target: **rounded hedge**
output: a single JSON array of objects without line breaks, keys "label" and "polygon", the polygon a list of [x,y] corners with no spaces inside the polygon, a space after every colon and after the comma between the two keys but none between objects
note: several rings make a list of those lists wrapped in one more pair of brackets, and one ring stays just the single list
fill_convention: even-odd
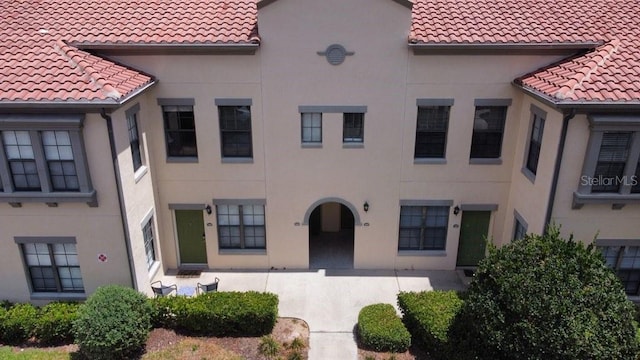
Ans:
[{"label": "rounded hedge", "polygon": [[38,319],[36,320],[34,332],[35,337],[45,344],[53,345],[73,342],[73,335],[72,330],[73,322],[77,319],[79,304],[66,302],[53,302],[48,304],[40,309]]},{"label": "rounded hedge", "polygon": [[545,236],[531,235],[499,249],[490,249],[490,255],[480,263],[461,310],[453,324],[450,336],[459,357],[463,359],[507,359],[511,360],[528,359],[562,360],[603,359],[634,359],[637,351],[636,333],[633,322],[634,310],[615,274],[606,266],[600,253],[578,242],[562,240],[558,228],[551,228]]},{"label": "rounded hedge", "polygon": [[392,305],[379,303],[366,306],[361,309],[358,318],[358,337],[363,345],[375,351],[390,352],[405,352],[409,347],[411,343],[411,336],[398,316],[395,309]]},{"label": "rounded hedge", "polygon": [[73,332],[81,353],[91,359],[96,360],[127,359],[135,357],[143,349],[151,327],[151,306],[147,300],[146,296],[132,289],[113,285],[98,288],[78,310],[78,317],[73,325]]}]

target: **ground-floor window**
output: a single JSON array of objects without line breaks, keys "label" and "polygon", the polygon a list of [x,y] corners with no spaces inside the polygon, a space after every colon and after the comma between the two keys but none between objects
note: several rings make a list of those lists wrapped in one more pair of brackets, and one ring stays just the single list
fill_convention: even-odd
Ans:
[{"label": "ground-floor window", "polygon": [[218,231],[219,249],[266,249],[265,213],[264,209],[264,205],[216,205],[217,213]]},{"label": "ground-floor window", "polygon": [[153,220],[152,216],[144,225],[142,230],[143,234],[145,251],[146,257],[146,262],[149,269],[152,267],[156,260],[155,247],[154,243]]},{"label": "ground-floor window", "polygon": [[400,219],[399,239],[398,250],[445,250],[446,244],[449,210],[449,206],[401,206]]},{"label": "ground-floor window", "polygon": [[605,258],[606,264],[613,269],[621,280],[627,294],[630,295],[637,295],[640,288],[640,246],[599,246],[598,248],[601,250]]},{"label": "ground-floor window", "polygon": [[77,251],[75,242],[61,242],[57,241],[51,243],[34,241],[34,239],[25,240],[23,237],[16,241],[19,243],[24,257],[33,292],[84,292],[84,287],[79,264]]}]

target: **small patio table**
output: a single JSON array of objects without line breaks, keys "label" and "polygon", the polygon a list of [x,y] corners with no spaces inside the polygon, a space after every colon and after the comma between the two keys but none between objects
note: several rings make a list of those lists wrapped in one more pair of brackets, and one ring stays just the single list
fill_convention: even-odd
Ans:
[{"label": "small patio table", "polygon": [[188,296],[192,296],[195,294],[196,288],[195,286],[180,286],[177,291],[177,295]]}]

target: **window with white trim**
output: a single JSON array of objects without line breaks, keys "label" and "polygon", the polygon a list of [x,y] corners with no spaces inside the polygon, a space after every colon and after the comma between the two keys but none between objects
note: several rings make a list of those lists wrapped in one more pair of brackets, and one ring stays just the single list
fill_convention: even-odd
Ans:
[{"label": "window with white trim", "polygon": [[76,244],[71,242],[57,242],[49,243],[45,242],[24,242],[19,244],[22,251],[30,280],[31,288],[33,292],[55,292],[62,293],[66,292],[75,293],[79,293],[84,292],[84,287],[78,259],[78,254],[76,248]]},{"label": "window with white trim", "polygon": [[139,106],[137,105],[126,111],[126,115],[128,131],[130,147],[134,172],[138,170],[143,165],[142,150],[142,144],[140,139],[138,123],[139,110]]},{"label": "window with white trim", "polygon": [[143,234],[145,252],[148,269],[150,269],[156,261],[156,256],[154,240],[154,233],[153,226],[154,224],[153,219],[153,215],[144,225],[142,230]]},{"label": "window with white trim", "polygon": [[96,194],[92,186],[89,174],[82,136],[82,115],[0,115],[0,201],[18,204],[25,200],[31,201],[35,199],[49,203],[85,201],[91,206],[97,206]]},{"label": "window with white trim", "polygon": [[222,249],[266,249],[266,238],[264,205],[241,204],[235,205],[220,204],[216,206],[219,248]]},{"label": "window with white trim", "polygon": [[449,216],[449,206],[401,206],[398,250],[445,250],[446,246],[447,232]]},{"label": "window with white trim", "polygon": [[532,112],[532,124],[528,150],[525,166],[526,169],[534,175],[536,175],[540,156],[545,119],[539,112]]}]

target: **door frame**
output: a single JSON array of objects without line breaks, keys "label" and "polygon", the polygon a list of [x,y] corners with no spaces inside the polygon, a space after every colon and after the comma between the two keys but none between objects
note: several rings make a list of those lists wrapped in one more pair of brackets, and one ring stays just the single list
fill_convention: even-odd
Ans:
[{"label": "door frame", "polygon": [[185,269],[208,269],[208,264],[209,258],[207,249],[208,249],[206,236],[205,239],[205,249],[207,261],[206,263],[182,263],[180,256],[180,246],[179,242],[177,221],[176,214],[176,210],[201,210],[203,213],[203,231],[206,235],[206,222],[204,218],[204,215],[206,204],[169,204],[169,208],[171,212],[174,240],[176,255],[176,264],[178,268]]},{"label": "door frame", "polygon": [[[462,216],[464,211],[486,211],[491,212],[487,231],[487,238],[488,242],[491,242],[492,236],[491,236],[493,229],[495,218],[495,213],[498,209],[498,204],[459,204],[460,212],[459,216],[460,218],[460,224],[458,238],[458,247],[456,253],[456,269],[474,269],[478,266],[458,266],[457,262],[457,258],[460,250],[460,233],[462,230]],[[486,248],[485,246],[485,257],[486,255]]]}]

